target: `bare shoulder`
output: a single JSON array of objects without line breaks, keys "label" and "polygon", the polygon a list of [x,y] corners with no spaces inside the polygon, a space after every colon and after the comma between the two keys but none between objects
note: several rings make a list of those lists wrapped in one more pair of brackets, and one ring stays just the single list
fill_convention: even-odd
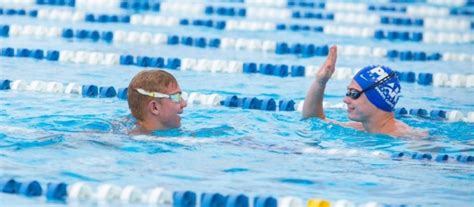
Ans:
[{"label": "bare shoulder", "polygon": [[363,125],[359,122],[352,122],[354,121],[346,122],[339,122],[331,120],[328,120],[328,122],[340,125],[341,126],[351,128],[362,131],[364,131],[364,129]]},{"label": "bare shoulder", "polygon": [[151,132],[147,132],[143,130],[138,127],[134,127],[133,129],[128,132],[128,135],[132,136],[141,135],[149,134]]},{"label": "bare shoulder", "polygon": [[397,133],[396,133],[399,137],[412,138],[424,138],[428,137],[429,134],[427,130],[425,130],[417,128],[413,128],[401,121],[397,121],[396,125],[396,129]]}]

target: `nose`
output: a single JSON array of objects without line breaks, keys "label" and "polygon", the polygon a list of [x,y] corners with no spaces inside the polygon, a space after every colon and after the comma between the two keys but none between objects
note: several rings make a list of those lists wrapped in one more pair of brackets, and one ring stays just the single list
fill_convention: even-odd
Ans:
[{"label": "nose", "polygon": [[180,106],[181,108],[185,108],[187,105],[187,100],[181,99]]},{"label": "nose", "polygon": [[343,101],[346,105],[347,104],[351,103],[352,99],[347,96],[346,95],[343,99]]}]

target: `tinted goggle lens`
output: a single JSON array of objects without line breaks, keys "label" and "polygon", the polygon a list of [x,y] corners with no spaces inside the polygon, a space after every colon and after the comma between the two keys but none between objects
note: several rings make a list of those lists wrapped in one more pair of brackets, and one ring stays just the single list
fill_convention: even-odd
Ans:
[{"label": "tinted goggle lens", "polygon": [[183,101],[182,95],[181,93],[178,93],[170,95],[170,100],[177,103],[181,102],[182,99]]},{"label": "tinted goggle lens", "polygon": [[356,99],[360,97],[361,93],[361,92],[354,89],[350,89],[346,92],[346,96],[351,98],[355,100]]}]

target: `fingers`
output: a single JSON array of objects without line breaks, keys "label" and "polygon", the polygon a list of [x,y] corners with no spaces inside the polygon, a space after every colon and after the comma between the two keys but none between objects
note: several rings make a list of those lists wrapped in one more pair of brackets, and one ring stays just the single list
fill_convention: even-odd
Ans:
[{"label": "fingers", "polygon": [[327,82],[331,77],[335,70],[336,61],[337,57],[337,47],[335,46],[331,46],[327,57],[325,62],[324,63],[317,72],[316,74],[317,78],[318,79],[323,82]]},{"label": "fingers", "polygon": [[331,46],[328,56],[327,61],[329,63],[334,67],[337,59],[337,48],[334,44],[333,46]]}]

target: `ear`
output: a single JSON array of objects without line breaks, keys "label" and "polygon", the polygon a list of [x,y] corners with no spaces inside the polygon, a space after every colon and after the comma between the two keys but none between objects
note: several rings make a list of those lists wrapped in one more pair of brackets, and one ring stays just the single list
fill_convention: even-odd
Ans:
[{"label": "ear", "polygon": [[159,102],[155,100],[153,100],[148,103],[148,108],[149,112],[155,115],[159,115],[159,114],[161,110],[161,106]]}]

